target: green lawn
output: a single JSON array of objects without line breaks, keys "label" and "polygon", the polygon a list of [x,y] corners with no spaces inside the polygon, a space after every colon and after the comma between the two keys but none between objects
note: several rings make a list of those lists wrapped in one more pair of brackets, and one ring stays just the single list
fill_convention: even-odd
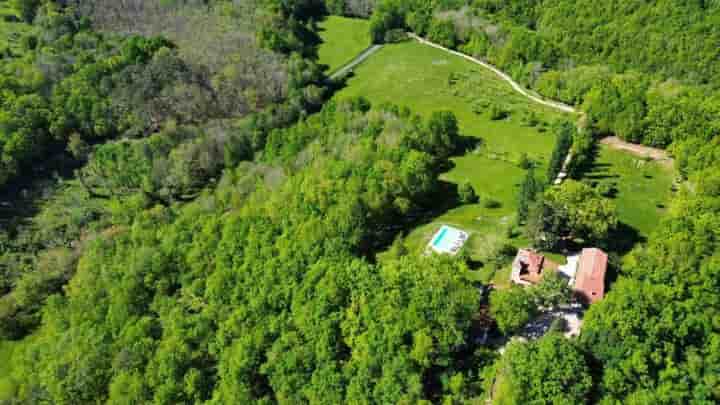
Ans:
[{"label": "green lawn", "polygon": [[320,24],[320,35],[323,41],[319,48],[318,53],[320,63],[324,64],[329,66],[328,73],[333,72],[347,63],[369,46],[371,42],[369,34],[369,20],[357,19],[335,16],[330,16]]},{"label": "green lawn", "polygon": [[[457,184],[468,180],[482,198],[479,204],[459,206],[433,218],[427,218],[427,223],[413,230],[405,240],[412,251],[421,251],[441,224],[455,225],[472,233],[468,243],[471,255],[479,257],[485,248],[506,235],[505,229],[513,222],[517,204],[517,191],[525,172],[516,164],[521,153],[526,153],[541,165],[535,172],[541,175],[554,146],[554,137],[546,130],[546,124],[565,115],[548,108],[532,103],[491,72],[470,62],[437,49],[414,42],[405,42],[385,46],[355,70],[355,74],[348,79],[347,85],[334,96],[340,98],[363,96],[375,104],[387,102],[409,107],[412,111],[427,118],[433,111],[444,109],[451,111],[457,116],[462,134],[480,139],[481,143],[476,149],[453,159],[455,167],[440,177],[444,180]],[[491,103],[496,103],[511,112],[508,118],[496,121],[490,119],[488,111]],[[531,127],[523,123],[523,116],[532,112],[545,124]],[[483,202],[490,199],[500,202],[500,208],[485,208]],[[521,246],[528,242],[516,237],[511,243]]]},{"label": "green lawn", "polygon": [[618,210],[619,219],[638,233],[640,237],[647,238],[650,234],[659,224],[661,217],[665,211],[664,205],[670,200],[673,173],[671,168],[654,162],[648,162],[627,152],[611,149],[601,144],[598,156],[592,169],[584,178],[589,181],[612,184],[617,190],[613,198]]}]

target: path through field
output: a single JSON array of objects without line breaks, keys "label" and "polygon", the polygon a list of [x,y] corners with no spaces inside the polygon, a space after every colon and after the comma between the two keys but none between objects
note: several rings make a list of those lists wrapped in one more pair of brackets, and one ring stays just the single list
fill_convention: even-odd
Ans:
[{"label": "path through field", "polygon": [[669,155],[667,151],[660,149],[642,145],[627,142],[616,136],[610,136],[602,139],[600,142],[614,149],[626,151],[643,158],[648,157],[664,165],[672,166],[673,160]]},{"label": "path through field", "polygon": [[342,77],[350,71],[355,67],[361,63],[374,53],[380,49],[383,46],[379,44],[376,44],[369,47],[364,51],[347,64],[334,73],[328,78],[331,80],[335,80]]},{"label": "path through field", "polygon": [[528,92],[508,75],[497,68],[480,60],[465,54],[447,48],[427,40],[413,33],[407,33],[410,37],[415,39],[421,43],[437,48],[470,61],[492,71],[504,80],[510,84],[512,88],[521,94],[537,103],[565,112],[571,113],[575,113],[578,111],[571,106],[558,102],[550,100],[546,100],[536,96]]}]

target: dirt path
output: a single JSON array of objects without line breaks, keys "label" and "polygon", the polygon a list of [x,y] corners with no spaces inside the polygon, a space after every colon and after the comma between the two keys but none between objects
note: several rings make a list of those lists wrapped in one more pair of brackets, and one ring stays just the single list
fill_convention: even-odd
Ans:
[{"label": "dirt path", "polygon": [[671,168],[673,164],[673,159],[671,158],[666,150],[651,147],[627,142],[615,136],[610,136],[601,139],[600,143],[608,146],[613,149],[626,151],[639,157],[645,158],[649,158]]},{"label": "dirt path", "polygon": [[374,53],[380,49],[383,45],[377,44],[371,46],[366,49],[347,64],[342,67],[334,73],[328,78],[331,80],[335,80],[344,76]]},{"label": "dirt path", "polygon": [[428,45],[460,57],[479,65],[493,72],[505,81],[510,84],[514,90],[535,102],[567,113],[575,113],[578,111],[571,106],[559,102],[543,99],[530,93],[505,73],[493,66],[480,60],[462,53],[452,50],[435,43],[429,41],[413,33],[408,33],[408,35],[423,44]]}]

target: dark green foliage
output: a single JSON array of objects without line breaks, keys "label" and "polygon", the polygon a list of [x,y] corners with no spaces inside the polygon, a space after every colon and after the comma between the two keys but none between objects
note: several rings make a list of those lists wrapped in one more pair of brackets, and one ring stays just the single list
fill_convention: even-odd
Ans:
[{"label": "dark green foliage", "polygon": [[[511,345],[494,369],[480,370],[497,356],[476,347],[470,338],[479,300],[462,259],[411,254],[398,237],[398,226],[414,219],[437,190],[437,175],[461,144],[453,113],[437,113],[427,122],[391,105],[372,109],[365,99],[329,104],[316,116],[325,97],[320,71],[310,59],[314,51],[313,23],[324,10],[367,17],[373,3],[362,1],[161,2],[69,1],[67,10],[34,1],[13,1],[25,20],[34,22],[33,33],[4,51],[0,67],[0,186],[30,174],[50,156],[67,151],[85,165],[78,180],[64,181],[30,218],[12,218],[0,231],[0,335],[16,339],[37,328],[34,341],[12,366],[19,378],[18,400],[27,403],[353,403],[482,402],[483,388],[504,395],[506,403],[718,403],[718,263],[720,124],[718,32],[720,10],[714,2],[545,0],[519,1],[378,1],[372,19],[376,42],[407,28],[501,66],[523,84],[586,110],[587,130],[578,133],[570,122],[558,128],[568,134],[551,162],[555,175],[569,148],[576,156],[568,171],[577,178],[592,160],[593,134],[613,133],[632,141],[670,148],[683,181],[664,225],[626,258],[605,299],[589,309],[580,339],[582,350],[556,334],[525,345]],[[533,201],[537,182],[530,169],[524,187],[528,234],[541,246],[555,249],[570,239],[602,245],[617,223],[612,206],[598,195],[604,188],[568,182]],[[567,300],[567,285],[550,276],[536,288],[492,293],[491,310],[505,334],[519,329],[536,313],[538,305],[554,306]],[[490,266],[507,266],[508,247],[500,243],[487,258]],[[394,239],[385,261],[373,261]],[[115,136],[141,138],[105,143]]]},{"label": "dark green foliage", "polygon": [[537,307],[533,301],[531,296],[521,287],[514,286],[510,289],[493,291],[490,296],[490,310],[493,317],[496,321],[501,332],[505,334],[511,334],[517,331],[527,324],[537,312]]},{"label": "dark green foliage", "polygon": [[378,4],[373,13],[370,20],[370,35],[373,43],[380,43],[384,42],[386,34],[391,30],[401,28],[404,26],[404,7],[401,1],[398,0],[382,1]]},{"label": "dark green foliage", "polygon": [[41,4],[41,0],[11,0],[11,4],[19,13],[21,17],[24,21],[28,23],[32,23],[35,18],[37,11]]},{"label": "dark green foliage", "polygon": [[458,188],[458,193],[460,202],[464,204],[473,204],[478,202],[479,198],[474,189],[472,185],[468,182],[462,182]]},{"label": "dark green foliage", "polygon": [[534,162],[528,157],[527,153],[523,152],[522,152],[518,160],[518,165],[521,169],[528,170],[534,167]]},{"label": "dark green foliage", "polygon": [[541,190],[541,186],[535,176],[534,169],[531,165],[527,171],[523,182],[520,189],[518,204],[517,216],[520,223],[523,223],[527,220],[530,208],[536,200],[537,195]]},{"label": "dark green foliage", "polygon": [[412,134],[412,145],[432,155],[442,158],[448,157],[456,152],[460,146],[460,137],[457,119],[453,113],[449,111],[437,111],[432,113],[425,129]]},{"label": "dark green foliage", "polygon": [[490,197],[486,197],[482,199],[483,203],[483,206],[486,208],[493,209],[501,207],[501,202]]},{"label": "dark green foliage", "polygon": [[492,103],[490,106],[489,113],[488,113],[491,120],[501,120],[507,118],[510,114],[510,113],[497,103]]},{"label": "dark green foliage", "polygon": [[572,146],[570,149],[570,153],[572,154],[572,158],[567,168],[568,176],[572,178],[578,179],[582,177],[583,172],[591,168],[595,158],[596,148],[594,136],[592,134],[589,130],[577,130],[573,136]]},{"label": "dark green foliage", "polygon": [[555,125],[553,129],[556,139],[556,141],[552,155],[548,164],[547,175],[547,182],[552,184],[561,170],[568,154],[573,143],[573,137],[576,131],[575,127],[570,121],[564,121]]},{"label": "dark green foliage", "polygon": [[552,308],[569,303],[572,297],[572,293],[568,284],[568,280],[555,271],[550,271],[543,274],[542,280],[536,285],[529,289],[530,294],[537,305],[547,308]]}]

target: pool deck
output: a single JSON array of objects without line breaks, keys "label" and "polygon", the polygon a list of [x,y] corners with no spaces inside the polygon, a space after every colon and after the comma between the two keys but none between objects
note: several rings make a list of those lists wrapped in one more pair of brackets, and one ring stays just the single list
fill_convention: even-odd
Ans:
[{"label": "pool deck", "polygon": [[442,225],[440,229],[434,234],[428,246],[429,249],[438,253],[454,255],[458,253],[467,240],[469,236],[467,232],[461,230],[447,225]]}]

